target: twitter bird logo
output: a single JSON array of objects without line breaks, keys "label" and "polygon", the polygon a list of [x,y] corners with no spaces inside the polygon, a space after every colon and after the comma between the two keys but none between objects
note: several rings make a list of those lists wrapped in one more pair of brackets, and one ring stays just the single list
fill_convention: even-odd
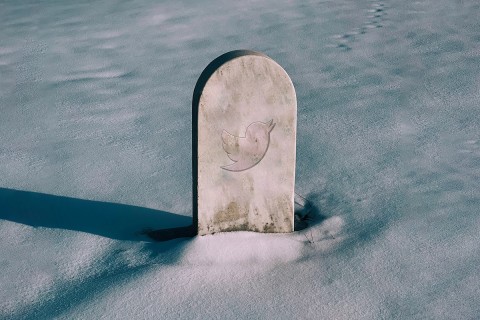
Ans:
[{"label": "twitter bird logo", "polygon": [[260,122],[253,122],[248,126],[244,137],[238,137],[231,134],[225,130],[222,132],[223,148],[227,155],[235,163],[225,166],[220,167],[225,170],[237,172],[246,170],[251,168],[260,162],[264,157],[268,149],[270,141],[270,133],[275,126],[272,118],[268,123]]}]

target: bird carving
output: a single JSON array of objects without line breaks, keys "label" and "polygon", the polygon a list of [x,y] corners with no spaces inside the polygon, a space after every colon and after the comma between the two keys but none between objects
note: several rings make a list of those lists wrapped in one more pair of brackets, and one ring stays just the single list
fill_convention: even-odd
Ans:
[{"label": "bird carving", "polygon": [[223,148],[227,155],[235,163],[220,167],[225,170],[238,172],[239,171],[243,171],[251,168],[260,162],[264,157],[268,149],[270,141],[270,133],[275,126],[273,119],[266,123],[262,122],[253,122],[248,126],[244,137],[238,137],[231,134],[224,129],[222,133]]}]

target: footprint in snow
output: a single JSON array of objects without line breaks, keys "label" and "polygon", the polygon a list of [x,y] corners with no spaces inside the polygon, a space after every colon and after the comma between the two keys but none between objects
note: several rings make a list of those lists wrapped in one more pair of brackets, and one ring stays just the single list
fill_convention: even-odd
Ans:
[{"label": "footprint in snow", "polygon": [[380,1],[376,1],[371,4],[371,8],[367,10],[368,15],[366,21],[359,27],[357,27],[346,33],[338,35],[333,36],[336,43],[336,47],[345,50],[343,51],[348,51],[352,49],[351,44],[355,41],[362,35],[367,33],[371,29],[379,28],[383,27],[384,16],[386,15],[384,2]]}]

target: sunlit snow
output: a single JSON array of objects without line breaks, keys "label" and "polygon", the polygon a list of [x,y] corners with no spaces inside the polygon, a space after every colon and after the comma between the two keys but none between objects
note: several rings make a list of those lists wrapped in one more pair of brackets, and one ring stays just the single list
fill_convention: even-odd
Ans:
[{"label": "sunlit snow", "polygon": [[[402,1],[398,0],[280,1],[39,1],[1,1],[0,9],[0,319],[476,319],[480,313],[480,2],[445,0]],[[272,57],[288,72],[296,88],[298,103],[296,190],[314,206],[315,218],[306,229],[290,234],[264,234],[238,232],[154,242],[144,235],[146,230],[186,226],[191,222],[192,203],[191,134],[191,98],[198,76],[212,59],[234,49],[258,50]]]}]

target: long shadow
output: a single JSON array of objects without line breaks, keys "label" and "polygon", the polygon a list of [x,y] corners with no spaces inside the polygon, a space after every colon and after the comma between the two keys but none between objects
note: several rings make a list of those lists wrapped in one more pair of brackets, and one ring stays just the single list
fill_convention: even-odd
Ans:
[{"label": "long shadow", "polygon": [[65,229],[85,232],[119,240],[148,241],[163,241],[185,237],[190,237],[194,235],[192,222],[192,218],[168,212],[129,205],[80,199],[12,189],[0,188],[0,219],[3,219],[36,227],[43,227]]},{"label": "long shadow", "polygon": [[[0,188],[0,219],[2,219],[37,227],[57,228],[85,232],[119,240],[148,241],[142,249],[152,258],[162,255],[159,263],[165,264],[176,263],[190,240],[185,239],[158,244],[151,242],[170,240],[193,236],[192,218],[163,211],[121,204],[87,200],[12,189]],[[121,261],[107,268],[100,268],[99,272],[83,277],[59,280],[51,291],[45,293],[45,299],[40,299],[15,311],[11,319],[45,319],[58,316],[82,302],[93,299],[118,283],[127,279],[133,279],[149,269],[152,265],[148,262],[137,266],[130,266],[128,261]],[[104,258],[108,261],[116,259],[117,251],[107,252]]]}]

